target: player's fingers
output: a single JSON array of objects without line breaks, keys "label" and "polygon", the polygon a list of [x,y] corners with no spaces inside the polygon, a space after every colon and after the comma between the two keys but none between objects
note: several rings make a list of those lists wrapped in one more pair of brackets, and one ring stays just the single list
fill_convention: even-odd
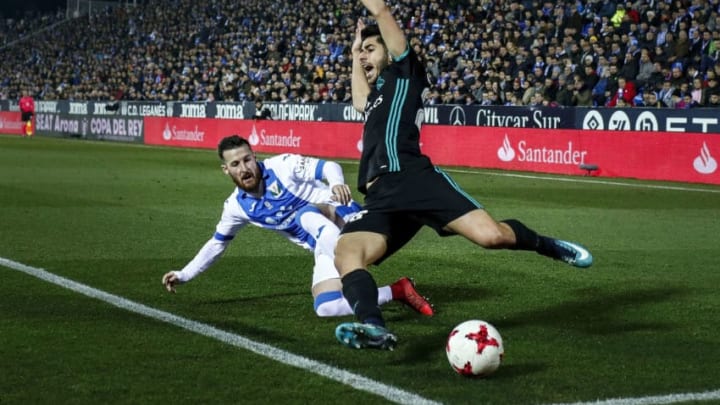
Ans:
[{"label": "player's fingers", "polygon": [[344,205],[348,203],[349,201],[349,195],[344,193],[338,193],[337,196],[336,201]]},{"label": "player's fingers", "polygon": [[177,277],[176,276],[173,272],[169,272],[164,275],[162,279],[162,282],[166,289],[170,292],[175,292],[174,285],[175,285],[177,281]]}]

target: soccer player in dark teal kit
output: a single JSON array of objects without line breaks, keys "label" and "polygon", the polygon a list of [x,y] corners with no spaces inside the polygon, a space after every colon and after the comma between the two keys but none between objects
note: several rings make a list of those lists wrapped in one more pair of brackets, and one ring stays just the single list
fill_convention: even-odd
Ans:
[{"label": "soccer player in dark teal kit", "polygon": [[398,342],[396,336],[386,328],[382,313],[377,304],[377,289],[375,281],[367,269],[369,265],[379,263],[402,247],[426,224],[442,236],[459,234],[482,247],[492,249],[530,250],[577,267],[589,267],[593,260],[589,251],[578,244],[540,235],[515,219],[495,221],[480,204],[462,190],[446,173],[434,166],[429,158],[421,153],[419,143],[420,129],[423,122],[423,93],[428,91],[428,79],[422,62],[413,50],[384,0],[361,0],[377,23],[366,27],[362,20],[358,21],[353,45],[352,100],[354,108],[365,114],[363,145],[358,181],[358,189],[366,195],[364,209],[345,225],[336,247],[335,265],[342,277],[343,293],[350,304],[358,321],[340,324],[335,332],[340,343],[352,348],[373,348],[392,350]]}]

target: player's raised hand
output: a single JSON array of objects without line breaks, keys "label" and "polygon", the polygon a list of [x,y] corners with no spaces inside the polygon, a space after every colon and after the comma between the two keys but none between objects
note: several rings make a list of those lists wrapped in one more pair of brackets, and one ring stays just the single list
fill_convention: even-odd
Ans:
[{"label": "player's raised hand", "polygon": [[333,196],[332,197],[333,200],[340,203],[344,205],[348,204],[352,198],[352,194],[350,188],[347,184],[338,184],[332,187]]},{"label": "player's raised hand", "polygon": [[362,18],[359,18],[357,22],[355,34],[355,38],[351,50],[353,54],[360,53],[362,45],[362,41],[361,32],[365,28],[365,24]]},{"label": "player's raised hand", "polygon": [[175,287],[178,284],[180,284],[180,281],[175,271],[173,271],[166,273],[162,278],[162,284],[164,285],[168,292],[174,293],[176,292]]}]

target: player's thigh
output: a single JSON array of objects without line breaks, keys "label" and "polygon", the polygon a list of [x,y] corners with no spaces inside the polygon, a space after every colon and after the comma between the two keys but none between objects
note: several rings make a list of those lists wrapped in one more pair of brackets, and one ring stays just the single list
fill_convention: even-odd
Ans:
[{"label": "player's thigh", "polygon": [[[371,264],[379,264],[402,247],[413,238],[424,224],[414,216],[405,212],[395,211],[378,212],[374,211],[362,211],[343,227],[341,237],[336,250],[336,256],[340,250],[344,257],[347,253],[354,258],[351,264],[365,268]],[[350,260],[346,260],[343,256],[343,262],[335,261],[341,274],[345,274],[340,266],[349,265]],[[346,236],[355,235],[354,237],[343,240]],[[343,246],[339,247],[342,241]]]},{"label": "player's thigh", "polygon": [[511,246],[515,243],[514,234],[510,228],[498,222],[493,218],[483,209],[475,209],[457,218],[446,225],[445,229],[449,231],[463,236],[475,243],[486,248],[499,248]]},{"label": "player's thigh", "polygon": [[335,265],[341,276],[359,268],[366,268],[371,264],[379,260],[385,253],[387,249],[387,244],[385,235],[379,233],[367,231],[356,231],[358,232],[343,233],[338,240],[335,252]]},{"label": "player's thigh", "polygon": [[337,227],[337,226],[331,217],[334,217],[334,208],[326,204],[314,205],[310,204],[299,209],[295,217],[295,221],[307,232],[315,237],[325,226]]}]

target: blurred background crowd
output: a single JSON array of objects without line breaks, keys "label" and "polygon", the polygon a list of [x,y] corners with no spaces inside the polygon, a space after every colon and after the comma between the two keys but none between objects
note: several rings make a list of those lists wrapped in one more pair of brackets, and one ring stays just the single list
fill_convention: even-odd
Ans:
[{"label": "blurred background crowd", "polygon": [[[0,98],[18,99],[24,89],[38,100],[262,101],[312,103],[350,102],[351,47],[357,18],[367,18],[358,0],[282,0],[145,0],[132,7],[106,7],[89,15],[68,19],[64,8],[53,13],[30,13],[0,21]],[[720,106],[720,0],[444,0],[388,0],[408,36],[410,45],[425,62],[432,85],[426,99],[427,104],[533,105],[562,106],[642,106],[685,108]]]}]

